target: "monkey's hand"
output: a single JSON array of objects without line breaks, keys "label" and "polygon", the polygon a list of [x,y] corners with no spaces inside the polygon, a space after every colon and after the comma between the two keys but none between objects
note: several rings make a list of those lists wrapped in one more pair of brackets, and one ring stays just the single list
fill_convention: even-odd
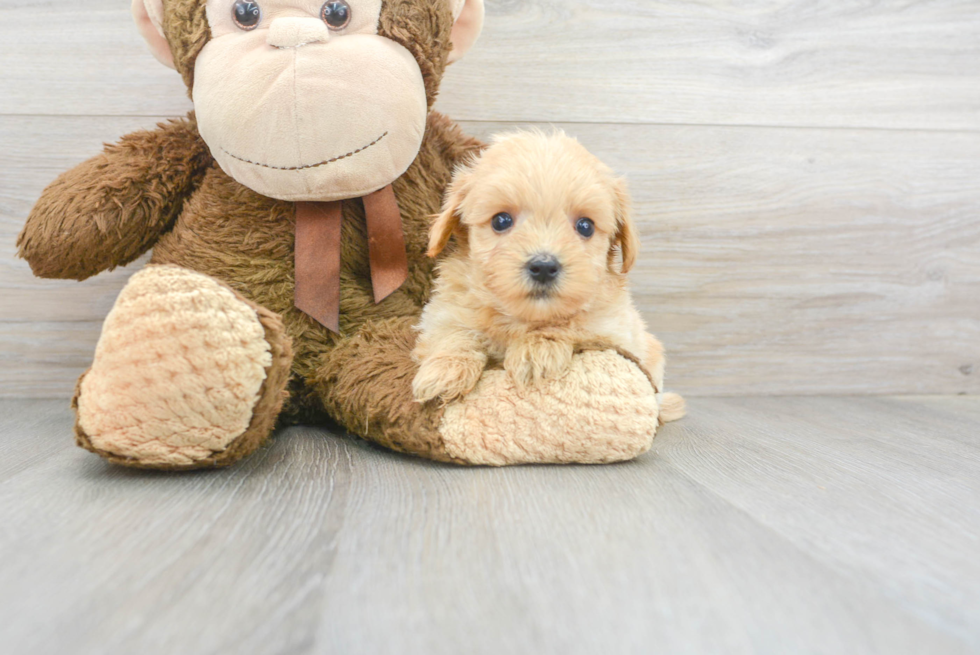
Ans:
[{"label": "monkey's hand", "polygon": [[161,235],[173,225],[186,200],[213,161],[192,117],[160,124],[156,130],[137,132],[124,137],[117,144],[106,146],[104,152],[60,176],[45,190],[30,214],[17,243],[19,256],[28,261],[34,273],[39,277],[81,280],[131,262],[152,247]]},{"label": "monkey's hand", "polygon": [[545,382],[556,379],[568,370],[571,364],[573,355],[573,342],[563,339],[552,338],[546,335],[530,335],[510,345],[505,356],[504,367],[519,389],[532,385],[539,386]]}]

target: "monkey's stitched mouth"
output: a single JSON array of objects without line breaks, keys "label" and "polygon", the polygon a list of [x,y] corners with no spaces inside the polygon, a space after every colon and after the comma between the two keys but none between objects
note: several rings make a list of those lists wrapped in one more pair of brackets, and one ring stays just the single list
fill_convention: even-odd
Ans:
[{"label": "monkey's stitched mouth", "polygon": [[275,170],[290,171],[301,171],[320,167],[340,161],[351,157],[364,151],[381,142],[384,138],[388,136],[389,132],[386,132],[372,142],[358,149],[337,157],[314,164],[304,166],[288,167],[280,167],[253,161],[237,156],[221,147],[224,153],[236,160],[253,165]]}]

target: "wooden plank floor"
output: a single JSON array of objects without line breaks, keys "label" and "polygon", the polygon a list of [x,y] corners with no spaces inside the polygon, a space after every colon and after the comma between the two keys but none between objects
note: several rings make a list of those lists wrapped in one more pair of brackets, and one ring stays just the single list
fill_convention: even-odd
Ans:
[{"label": "wooden plank floor", "polygon": [[113,468],[70,444],[71,414],[60,401],[0,401],[0,652],[5,653],[667,653],[976,653],[980,644],[980,398],[948,397],[703,399],[691,401],[692,417],[664,428],[653,450],[634,463],[605,467],[459,469],[407,458],[313,428],[290,429],[240,467],[225,471],[167,475]]}]

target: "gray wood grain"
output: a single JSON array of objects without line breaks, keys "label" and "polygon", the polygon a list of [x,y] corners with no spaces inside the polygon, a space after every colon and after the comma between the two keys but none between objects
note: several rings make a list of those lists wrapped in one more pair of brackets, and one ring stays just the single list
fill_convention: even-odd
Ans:
[{"label": "gray wood grain", "polygon": [[102,321],[74,321],[70,322],[0,322],[0,398],[59,398],[65,401],[71,398],[77,377],[90,366],[102,325]]},{"label": "gray wood grain", "polygon": [[319,429],[293,429],[280,433],[270,447],[232,470],[165,476],[114,468],[71,446],[69,411],[55,401],[0,402],[0,651],[40,653],[538,653],[971,653],[980,648],[980,439],[980,399],[968,397],[893,397],[889,398],[821,398],[693,399],[691,418],[664,428],[652,451],[633,463],[606,467],[459,469],[402,457]]},{"label": "gray wood grain", "polygon": [[[980,383],[980,235],[980,134],[860,130],[561,124],[630,179],[644,248],[633,279],[636,302],[668,348],[670,386],[702,395],[842,393],[978,393]],[[0,294],[5,310],[0,317],[0,395],[27,397],[69,396],[75,379],[87,365],[99,333],[98,326],[136,265],[80,283],[35,280],[25,262],[14,259],[14,241],[37,194],[62,170],[98,152],[102,143],[133,129],[153,126],[157,118],[0,117],[0,182]],[[514,126],[506,123],[463,123],[465,129],[482,137]]]},{"label": "gray wood grain", "polygon": [[335,537],[349,484],[342,443],[311,431],[294,431],[288,437],[289,447],[266,449],[232,472],[168,476],[109,468],[70,445],[70,416],[61,405],[34,402],[23,407],[8,403],[2,406],[3,439],[19,442],[13,449],[24,451],[27,440],[59,444],[56,454],[24,463],[0,485],[0,552],[13,556],[0,566],[0,607],[7,617],[0,628],[0,652],[44,653],[56,650],[79,653],[136,652],[298,652],[307,647],[325,572],[330,568]]},{"label": "gray wood grain", "polygon": [[[439,106],[459,120],[556,121],[574,122],[833,126],[979,130],[980,14],[972,0],[865,2],[822,0],[814,2],[766,1],[607,0],[600,5],[584,0],[489,0],[485,34],[471,54],[449,71]],[[170,115],[184,112],[189,105],[178,77],[152,60],[132,26],[124,0],[88,0],[83,4],[23,0],[0,5],[0,114]]]}]

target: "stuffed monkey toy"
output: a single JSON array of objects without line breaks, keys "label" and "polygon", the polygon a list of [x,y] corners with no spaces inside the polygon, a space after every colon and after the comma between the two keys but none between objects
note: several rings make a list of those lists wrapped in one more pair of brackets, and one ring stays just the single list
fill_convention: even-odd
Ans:
[{"label": "stuffed monkey toy", "polygon": [[517,390],[503,370],[488,370],[472,394],[448,406],[412,402],[414,326],[429,295],[435,262],[425,256],[429,228],[455,167],[482,146],[432,109],[445,68],[474,44],[483,23],[483,0],[133,0],[135,20],[157,58],[182,75],[195,106],[190,116],[127,136],[53,182],[36,203],[18,240],[19,253],[39,277],[83,279],[131,262],[152,248],[151,262],[128,281],[107,318],[90,369],[79,379],[74,400],[77,444],[115,463],[134,467],[176,470],[230,465],[260,448],[278,424],[338,422],[356,435],[401,452],[458,464],[597,463],[631,459],[649,448],[658,425],[657,393],[647,373],[628,355],[598,343],[577,354],[570,373],[537,389]]}]

